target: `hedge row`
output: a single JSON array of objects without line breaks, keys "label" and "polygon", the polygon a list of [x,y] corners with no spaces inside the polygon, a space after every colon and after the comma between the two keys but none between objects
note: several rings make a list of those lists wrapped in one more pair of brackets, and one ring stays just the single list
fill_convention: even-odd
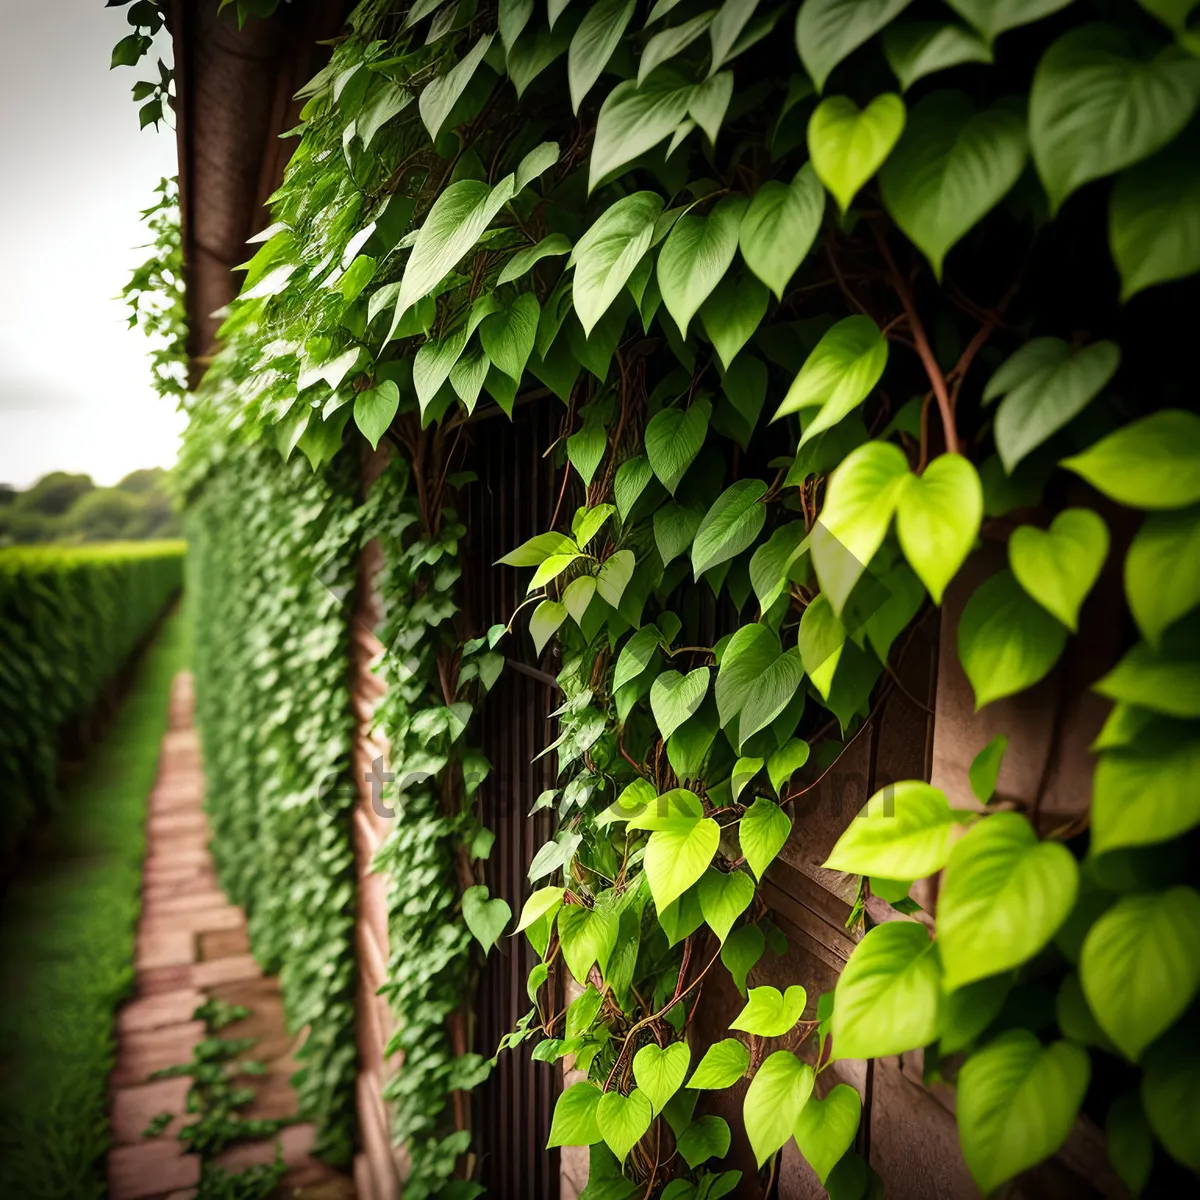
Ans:
[{"label": "hedge row", "polygon": [[68,723],[85,716],[181,585],[185,545],[180,540],[76,547],[13,548],[0,551],[0,848],[9,849],[29,821],[53,805],[61,737]]}]

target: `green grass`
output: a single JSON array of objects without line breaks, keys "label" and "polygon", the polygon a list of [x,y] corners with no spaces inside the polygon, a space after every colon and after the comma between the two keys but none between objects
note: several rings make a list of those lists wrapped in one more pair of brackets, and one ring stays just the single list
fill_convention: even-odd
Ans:
[{"label": "green grass", "polygon": [[104,1157],[109,1147],[107,1079],[115,1054],[114,1013],[133,980],[132,956],[144,851],[146,802],[156,774],[159,745],[167,724],[170,679],[188,663],[190,634],[185,617],[176,611],[166,622],[144,659],[114,723],[42,837],[32,861],[9,886],[0,914],[0,1197],[84,1200],[105,1195]]}]

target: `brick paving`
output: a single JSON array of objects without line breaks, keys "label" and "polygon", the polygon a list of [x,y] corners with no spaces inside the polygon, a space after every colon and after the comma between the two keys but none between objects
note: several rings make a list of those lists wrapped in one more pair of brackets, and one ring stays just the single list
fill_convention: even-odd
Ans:
[{"label": "brick paving", "polygon": [[[250,953],[244,913],[226,899],[217,882],[208,850],[208,828],[202,805],[203,781],[197,738],[192,723],[192,677],[182,672],[172,684],[169,728],[162,742],[157,780],[149,799],[141,916],[136,941],[134,994],[117,1016],[118,1052],[110,1081],[113,1146],[107,1162],[110,1200],[187,1200],[195,1195],[200,1169],[198,1157],[186,1153],[174,1135],[185,1122],[184,1107],[190,1078],[149,1081],[153,1071],[191,1060],[194,1046],[205,1036],[203,1023],[192,1018],[197,1007],[210,997],[249,1007],[252,1015],[221,1030],[224,1038],[256,1037],[252,1056],[266,1064],[266,1075],[246,1080],[256,1089],[256,1099],[244,1110],[247,1117],[282,1118],[296,1114],[296,1098],[290,1082],[299,1041],[287,1033],[278,983],[262,973]],[[356,1194],[348,1178],[310,1156],[316,1129],[309,1123],[287,1127],[278,1137],[289,1170],[282,1195],[311,1200],[350,1200]],[[217,1161],[231,1171],[274,1160],[276,1139],[230,1147]],[[177,1114],[164,1136],[145,1140],[141,1133],[157,1114],[167,1111]]]}]

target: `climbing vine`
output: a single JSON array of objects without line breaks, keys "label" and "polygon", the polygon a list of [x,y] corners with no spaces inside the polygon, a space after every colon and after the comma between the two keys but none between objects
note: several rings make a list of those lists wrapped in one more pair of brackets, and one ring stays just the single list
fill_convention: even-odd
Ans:
[{"label": "climbing vine", "polygon": [[[558,1100],[549,1145],[591,1145],[595,1190],[606,1196],[720,1197],[742,1181],[721,1165],[741,1131],[706,1110],[706,1095],[749,1078],[741,1122],[764,1183],[791,1139],[833,1195],[861,1196],[880,1186],[855,1146],[862,1101],[848,1084],[813,1091],[833,1061],[923,1052],[927,1074],[953,1084],[965,1165],[986,1193],[1059,1150],[1082,1110],[1107,1127],[1111,1163],[1133,1191],[1199,1167],[1194,1136],[1200,1060],[1187,1017],[1200,987],[1200,896],[1185,850],[1199,823],[1196,630],[1200,441],[1185,315],[1200,265],[1195,142],[1200,66],[1188,2],[813,0],[767,7],[749,0],[622,0],[390,5],[367,0],[305,96],[303,135],[224,332],[223,398],[242,424],[325,471],[355,427],[400,458],[376,498],[385,546],[389,701],[380,718],[399,772],[418,777],[379,863],[393,878],[393,994],[407,1060],[391,1095],[414,1161],[413,1194],[474,1194],[464,1090],[485,1071],[463,1032],[467,931],[488,951],[512,914],[476,880],[490,841],[471,813],[487,765],[467,747],[502,638],[560,647],[557,756],[559,833],[529,865],[534,890],[516,924],[544,958],[528,981],[532,1009],[507,1039],[587,1073]],[[1052,820],[1043,779],[1027,797],[1003,789],[1007,732],[981,746],[960,793],[908,779],[867,798],[824,865],[861,879],[854,951],[833,993],[750,985],[750,974],[778,938],[758,886],[777,855],[805,833],[798,805],[903,687],[896,668],[915,628],[956,620],[957,659],[979,710],[1023,694],[1053,673],[1114,703],[1096,742],[1091,804]],[[564,477],[554,523],[501,561],[530,575],[530,613],[492,631],[467,628],[456,598],[460,446],[493,403],[515,421],[546,390],[563,401],[562,435],[545,451]],[[747,1002],[723,1039],[701,1046],[694,1019],[717,972],[729,974]],[[1107,602],[1110,639],[1126,650],[1108,673],[1080,676]],[[914,882],[941,873],[935,913],[920,908]],[[567,973],[578,987],[565,1012],[558,1001]]]}]

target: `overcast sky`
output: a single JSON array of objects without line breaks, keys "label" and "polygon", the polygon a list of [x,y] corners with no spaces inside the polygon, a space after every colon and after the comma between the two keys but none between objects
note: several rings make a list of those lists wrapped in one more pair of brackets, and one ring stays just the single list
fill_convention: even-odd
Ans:
[{"label": "overcast sky", "polygon": [[183,419],[171,401],[161,401],[151,389],[146,337],[138,329],[126,330],[124,304],[116,298],[134,266],[148,256],[139,211],[148,206],[159,178],[176,173],[174,133],[165,127],[140,131],[130,88],[155,68],[108,68],[112,45],[129,30],[123,8],[105,8],[103,0],[0,0],[0,43],[7,51],[0,79],[0,291],[0,482],[24,487],[52,469],[86,472],[107,486],[135,468],[172,464]]}]

